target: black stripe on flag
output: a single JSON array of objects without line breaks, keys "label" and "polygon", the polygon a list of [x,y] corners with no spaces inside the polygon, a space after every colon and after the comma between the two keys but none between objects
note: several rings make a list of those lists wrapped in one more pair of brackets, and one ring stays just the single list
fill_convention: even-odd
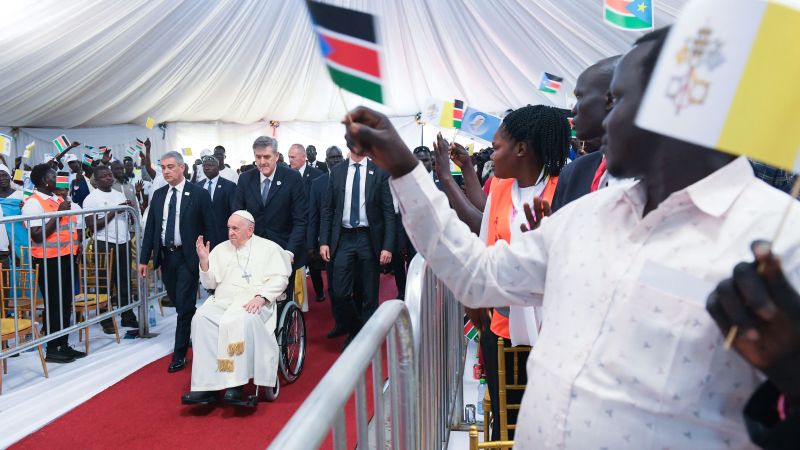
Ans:
[{"label": "black stripe on flag", "polygon": [[307,5],[314,24],[322,27],[334,32],[371,42],[376,44],[376,38],[373,17],[372,15],[358,11],[343,8],[310,0],[307,0]]},{"label": "black stripe on flag", "polygon": [[458,99],[454,101],[454,108],[457,109],[463,109],[464,104],[463,101],[464,100],[458,100]]}]

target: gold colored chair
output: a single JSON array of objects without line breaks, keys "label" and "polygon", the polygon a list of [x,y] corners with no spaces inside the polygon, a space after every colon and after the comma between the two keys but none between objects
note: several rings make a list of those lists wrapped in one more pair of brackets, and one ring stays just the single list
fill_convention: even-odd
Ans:
[{"label": "gold colored chair", "polygon": [[[499,337],[497,341],[498,376],[498,388],[499,418],[492,417],[491,408],[491,401],[489,396],[488,389],[484,397],[483,403],[484,409],[484,441],[489,443],[490,439],[491,420],[499,420],[500,441],[509,441],[509,430],[516,430],[516,424],[508,424],[508,410],[514,410],[519,411],[520,407],[520,403],[508,403],[507,398],[508,391],[522,391],[524,392],[526,385],[520,383],[520,354],[529,353],[532,347],[528,346],[505,347],[504,339]],[[506,380],[506,354],[513,354],[513,369],[512,384],[508,384]]]},{"label": "gold colored chair", "polygon": [[476,425],[471,425],[469,433],[469,445],[470,450],[489,449],[511,450],[514,445],[514,441],[505,440],[501,441],[489,441],[481,443],[479,441],[479,433]]},{"label": "gold colored chair", "polygon": [[[16,270],[7,268],[0,264],[0,277],[2,285],[0,288],[0,301],[6,309],[13,309],[15,316],[30,319],[36,321],[43,320],[44,304],[44,299],[38,293],[38,276],[39,266],[35,270],[31,270],[30,266],[17,266]],[[14,303],[16,297],[16,308]]]},{"label": "gold colored chair", "polygon": [[[38,270],[32,273],[26,269],[17,269],[15,278],[11,277],[10,269],[3,269],[0,264],[0,306],[0,341],[3,349],[10,348],[9,342],[14,340],[15,346],[20,344],[17,338],[21,341],[31,335],[35,340],[38,336],[37,323],[30,319],[22,319],[20,313],[24,311],[18,307],[15,313],[17,320],[6,317],[6,303],[9,298],[13,299],[12,288],[18,291],[17,297],[18,305],[24,301],[23,297],[27,291],[27,302],[30,306],[30,298],[36,298],[37,290],[36,278]],[[37,349],[45,378],[49,376],[42,345],[38,345]],[[2,393],[2,375],[7,373],[7,361],[5,358],[2,362],[2,371],[0,371],[0,393]],[[14,326],[19,326],[18,332]],[[27,313],[30,314],[30,308]]]},{"label": "gold colored chair", "polygon": [[[101,313],[112,309],[111,296],[108,291],[112,288],[113,248],[106,252],[94,252],[87,249],[85,271],[83,261],[79,261],[77,275],[81,280],[79,294],[75,295],[73,303],[76,316],[76,323],[87,320],[92,312]],[[85,340],[85,352],[89,354],[89,325],[79,330],[79,340]],[[121,343],[120,339],[116,316],[111,316],[117,344]]]}]

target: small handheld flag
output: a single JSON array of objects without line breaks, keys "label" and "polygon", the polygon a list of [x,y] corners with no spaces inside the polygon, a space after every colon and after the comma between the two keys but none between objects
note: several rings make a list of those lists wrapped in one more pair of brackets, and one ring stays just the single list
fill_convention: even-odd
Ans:
[{"label": "small handheld flag", "polygon": [[465,133],[488,142],[492,142],[495,133],[502,123],[502,119],[493,115],[486,113],[467,107],[464,116],[463,122],[460,130]]},{"label": "small handheld flag", "polygon": [[60,135],[60,136],[52,141],[56,149],[56,153],[60,153],[67,149],[69,147],[70,143],[65,135]]},{"label": "small handheld flag", "polygon": [[26,146],[23,154],[23,158],[27,159],[30,158],[32,152],[36,145],[34,140],[34,142],[32,142]]},{"label": "small handheld flag", "polygon": [[23,181],[24,173],[23,169],[16,169],[14,172],[13,180],[22,182]]},{"label": "small handheld flag", "polygon": [[332,80],[339,87],[355,94],[383,104],[383,91],[381,81],[380,58],[380,48],[377,43],[376,21],[372,15],[366,13],[308,0],[306,2],[317,37],[319,46]]},{"label": "small handheld flag", "polygon": [[155,120],[151,117],[148,117],[146,120],[145,127],[148,129],[152,129],[155,124]]},{"label": "small handheld flag", "polygon": [[653,5],[653,0],[604,0],[603,15],[604,22],[618,29],[639,31],[644,30],[650,30],[654,28]]},{"label": "small handheld flag", "polygon": [[84,154],[81,161],[83,165],[91,166],[92,165],[94,160],[90,155]]},{"label": "small handheld flag", "polygon": [[135,146],[138,151],[142,151],[144,148],[144,142],[141,140],[137,138],[136,141],[137,141],[136,146]]},{"label": "small handheld flag", "polygon": [[550,94],[556,94],[560,91],[561,85],[563,78],[546,72],[543,72],[539,85],[539,91],[544,92]]},{"label": "small handheld flag", "polygon": [[63,189],[69,189],[69,175],[64,173],[65,172],[59,172],[56,177],[56,188]]},{"label": "small handheld flag", "polygon": [[127,155],[132,157],[136,156],[138,152],[132,147],[128,147],[128,148],[126,151]]},{"label": "small handheld flag", "polygon": [[[786,131],[800,129],[800,117],[797,113],[800,93],[795,87],[800,71],[797,58],[789,57],[784,49],[787,43],[800,41],[800,9],[777,1],[747,0],[689,1],[667,37],[638,113],[635,123],[641,128],[688,142],[737,155],[743,155],[791,171],[800,171],[800,136]],[[719,14],[723,4],[726,14]]]},{"label": "small handheld flag", "polygon": [[188,147],[182,149],[184,154],[184,156],[192,156],[192,149]]},{"label": "small handheld flag", "polygon": [[477,329],[472,322],[468,320],[463,329],[465,338],[474,342],[478,342],[479,338],[479,333]]},{"label": "small handheld flag", "polygon": [[453,109],[453,128],[459,129],[461,126],[463,117],[464,109],[464,101],[457,99],[455,99]]},{"label": "small handheld flag", "polygon": [[11,155],[11,147],[12,139],[9,135],[0,134],[0,154],[7,155]]},{"label": "small handheld flag", "polygon": [[439,122],[438,124],[440,128],[454,128],[454,110],[455,106],[453,101],[445,101],[440,110]]}]

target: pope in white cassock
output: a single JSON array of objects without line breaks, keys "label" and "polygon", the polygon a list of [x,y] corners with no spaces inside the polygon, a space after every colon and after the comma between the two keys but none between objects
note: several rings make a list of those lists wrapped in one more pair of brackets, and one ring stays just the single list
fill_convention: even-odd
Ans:
[{"label": "pope in white cassock", "polygon": [[226,389],[223,399],[227,404],[240,401],[242,388],[252,377],[255,385],[272,387],[276,384],[279,351],[275,336],[277,308],[276,301],[286,288],[291,270],[290,256],[279,246],[271,241],[254,235],[254,218],[249,212],[241,210],[233,213],[227,223],[229,240],[220,244],[210,251],[202,236],[197,239],[196,246],[200,264],[200,280],[204,288],[215,291],[197,311],[192,321],[191,332],[193,352],[191,391],[181,398],[184,404],[206,404],[216,402],[218,390]]}]

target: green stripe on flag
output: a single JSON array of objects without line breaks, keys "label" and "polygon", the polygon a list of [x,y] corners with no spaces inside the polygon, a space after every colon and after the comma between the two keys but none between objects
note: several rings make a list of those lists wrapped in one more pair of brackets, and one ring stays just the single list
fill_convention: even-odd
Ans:
[{"label": "green stripe on flag", "polygon": [[456,128],[460,129],[461,127],[462,121],[460,120],[454,119],[453,124],[454,124],[454,128]]},{"label": "green stripe on flag", "polygon": [[334,83],[343,89],[379,103],[383,103],[382,90],[381,85],[363,78],[340,71],[328,65],[329,72]]},{"label": "green stripe on flag", "polygon": [[606,7],[604,16],[606,21],[621,28],[633,30],[653,29],[652,25],[634,16],[629,16],[620,14]]},{"label": "green stripe on flag", "polygon": [[553,94],[557,94],[558,91],[547,87],[541,87],[539,90],[543,92]]},{"label": "green stripe on flag", "polygon": [[478,332],[477,328],[473,328],[464,336],[469,340],[477,341],[478,339]]}]

